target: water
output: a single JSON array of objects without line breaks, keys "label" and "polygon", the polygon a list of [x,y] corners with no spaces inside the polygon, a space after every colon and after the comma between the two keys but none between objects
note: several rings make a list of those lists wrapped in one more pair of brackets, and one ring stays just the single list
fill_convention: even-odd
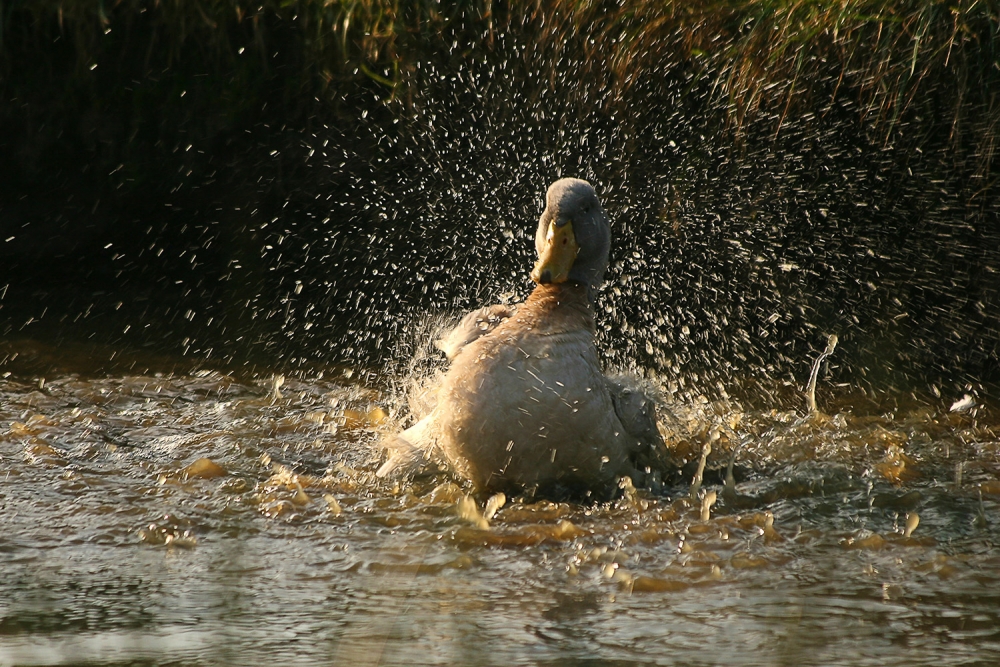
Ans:
[{"label": "water", "polygon": [[[996,406],[973,388],[962,411],[949,409],[961,396],[868,395],[852,388],[819,391],[820,407],[833,417],[803,419],[803,411],[725,403],[693,403],[663,395],[673,415],[664,421],[678,468],[664,497],[627,489],[615,502],[590,505],[511,497],[487,525],[459,509],[467,492],[444,473],[402,483],[375,480],[378,437],[399,427],[406,413],[389,382],[358,382],[353,369],[342,367],[284,380],[191,366],[189,360],[132,356],[99,370],[93,363],[108,350],[62,348],[21,341],[9,343],[0,393],[0,520],[0,664],[355,664],[359,665],[794,664],[992,664],[1000,658],[1000,442]],[[719,495],[708,520],[688,497],[691,473],[706,438],[714,440],[703,489]],[[735,496],[724,489],[725,469],[735,448]],[[920,523],[905,537],[908,514]]]},{"label": "water", "polygon": [[[326,86],[316,104],[246,91],[261,109],[227,107],[233,73],[205,68],[202,51],[130,56],[135,34],[115,14],[103,38],[126,43],[75,67],[108,78],[121,108],[87,101],[87,118],[42,111],[12,169],[0,215],[0,664],[991,665],[1000,662],[1000,199],[991,175],[993,102],[957,56],[888,119],[878,62],[913,74],[922,33],[868,68],[788,50],[805,79],[731,78],[739,35],[697,27],[701,48],[684,47],[689,33],[641,32],[643,17],[612,19],[596,35],[560,8],[481,31],[467,21],[406,57],[405,86],[389,91],[382,84]],[[425,353],[437,318],[528,294],[533,232],[546,186],[561,175],[592,180],[614,225],[608,281],[598,298],[598,343],[609,368],[643,375],[657,389],[674,462],[664,496],[627,489],[612,503],[584,504],[512,497],[485,526],[475,500],[447,473],[431,474],[405,484],[376,480],[379,438],[409,425],[403,395],[441,363]],[[819,374],[818,406],[828,417],[805,418],[801,388],[831,334],[841,343]],[[713,442],[702,491],[718,497],[705,520],[690,487],[705,441]],[[50,36],[70,44],[72,31],[50,24]],[[148,129],[116,138],[100,126]],[[961,123],[942,99],[963,98]]]}]

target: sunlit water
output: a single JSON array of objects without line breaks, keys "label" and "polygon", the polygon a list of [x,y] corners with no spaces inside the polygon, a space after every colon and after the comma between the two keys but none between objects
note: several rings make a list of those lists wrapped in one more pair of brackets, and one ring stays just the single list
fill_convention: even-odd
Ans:
[{"label": "sunlit water", "polygon": [[[460,484],[442,473],[405,483],[375,481],[379,437],[404,425],[406,416],[389,378],[363,383],[343,369],[275,382],[271,376],[243,377],[216,370],[97,374],[70,363],[41,375],[12,359],[10,345],[0,381],[0,664],[250,664],[451,665],[702,664],[987,665],[1000,661],[1000,448],[996,410],[979,396],[868,396],[849,388],[820,404],[830,419],[761,405],[685,404],[664,392],[664,426],[678,465],[663,496],[627,489],[613,502],[594,505],[511,497],[488,523],[482,516],[485,496],[472,509]],[[690,501],[691,472],[706,440],[714,442],[702,491],[719,499],[703,521],[701,500]],[[725,469],[736,449],[735,493],[724,488]],[[24,342],[20,361],[39,350]]]}]

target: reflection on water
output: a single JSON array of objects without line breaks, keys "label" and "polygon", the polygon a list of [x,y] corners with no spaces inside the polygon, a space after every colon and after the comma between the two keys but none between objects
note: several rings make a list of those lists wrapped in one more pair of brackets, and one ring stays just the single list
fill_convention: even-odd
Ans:
[{"label": "reflection on water", "polygon": [[[443,474],[404,483],[376,481],[372,444],[401,420],[392,397],[341,372],[276,382],[213,371],[88,373],[70,363],[44,379],[28,367],[9,363],[9,354],[0,376],[0,664],[349,664],[353,665],[634,664],[993,664],[1000,659],[1000,550],[995,547],[1000,503],[1000,445],[996,408],[977,395],[918,398],[902,394],[875,399],[848,391],[819,405],[833,416],[809,420],[771,407],[674,403],[669,435],[680,471],[664,497],[627,489],[616,502],[592,506],[513,497],[487,523],[481,515],[485,496],[470,513],[465,491]],[[689,499],[690,472],[706,439],[714,440],[703,490],[719,499],[702,521],[700,500]],[[734,488],[724,482],[735,449]]]}]

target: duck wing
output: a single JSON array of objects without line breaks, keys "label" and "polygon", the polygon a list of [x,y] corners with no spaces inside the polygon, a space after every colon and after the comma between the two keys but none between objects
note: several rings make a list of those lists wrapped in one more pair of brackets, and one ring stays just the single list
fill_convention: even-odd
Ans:
[{"label": "duck wing", "polygon": [[[435,435],[436,419],[435,411],[437,390],[441,380],[439,376],[430,386],[422,388],[410,401],[412,410],[416,402],[426,409],[414,410],[417,415],[424,414],[413,426],[380,443],[388,454],[388,458],[375,474],[381,478],[392,476],[409,476],[419,472],[432,462],[439,462],[440,456]],[[465,315],[456,326],[433,344],[444,353],[451,362],[470,343],[490,333],[514,314],[518,306],[502,305],[498,304],[478,309]]]},{"label": "duck wing", "polygon": [[388,458],[379,468],[376,472],[376,477],[383,478],[390,476],[409,476],[420,472],[434,456],[436,449],[436,443],[433,431],[434,425],[433,414],[428,415],[409,428],[383,442],[382,446],[388,453]]},{"label": "duck wing", "polygon": [[655,402],[638,386],[624,378],[606,378],[606,382],[615,412],[624,429],[637,442],[633,457],[634,465],[640,470],[647,468],[659,470],[665,467],[668,453],[657,425],[657,407]]},{"label": "duck wing", "polygon": [[473,311],[464,316],[457,326],[441,338],[435,342],[435,346],[444,352],[449,361],[453,360],[465,346],[479,338],[490,333],[515,313],[517,306],[496,304]]}]

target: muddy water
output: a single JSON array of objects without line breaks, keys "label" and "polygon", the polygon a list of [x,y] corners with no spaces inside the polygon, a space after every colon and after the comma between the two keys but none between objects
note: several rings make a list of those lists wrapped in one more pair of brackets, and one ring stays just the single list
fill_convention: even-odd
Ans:
[{"label": "muddy water", "polygon": [[[487,497],[472,497],[444,473],[404,483],[375,481],[373,443],[405,419],[383,381],[362,382],[343,369],[277,382],[269,374],[243,375],[174,364],[171,370],[90,370],[78,364],[19,365],[8,348],[0,375],[0,665],[38,664],[568,665],[587,664],[987,665],[1000,663],[1000,417],[980,394],[933,397],[875,396],[846,389],[820,406],[831,416],[803,419],[800,411],[673,400],[665,425],[678,467],[663,496],[628,488],[613,502],[594,505],[511,497],[487,520]],[[713,444],[702,490],[691,499],[691,474],[707,440]],[[726,466],[733,460],[733,484],[726,486]]]}]

